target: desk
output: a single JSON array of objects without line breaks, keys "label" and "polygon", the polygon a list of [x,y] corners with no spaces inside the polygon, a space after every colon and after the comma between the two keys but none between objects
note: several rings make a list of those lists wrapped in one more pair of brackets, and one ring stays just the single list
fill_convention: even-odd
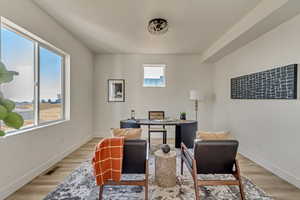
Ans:
[{"label": "desk", "polygon": [[120,128],[139,128],[143,125],[160,125],[171,126],[175,126],[175,146],[176,148],[180,148],[182,142],[189,148],[193,148],[194,144],[194,141],[196,137],[197,127],[197,121],[191,120],[153,120],[141,119],[137,119],[135,120],[124,120],[120,121]]}]

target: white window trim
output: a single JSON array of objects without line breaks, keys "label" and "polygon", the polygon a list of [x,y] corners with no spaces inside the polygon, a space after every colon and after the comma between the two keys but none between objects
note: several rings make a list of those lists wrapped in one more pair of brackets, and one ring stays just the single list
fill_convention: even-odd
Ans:
[{"label": "white window trim", "polygon": [[65,119],[66,120],[61,120],[51,121],[51,123],[45,123],[41,124],[38,126],[31,126],[25,127],[21,129],[7,132],[8,133],[4,136],[0,137],[0,140],[9,137],[15,136],[26,133],[35,131],[41,129],[54,126],[70,121]]},{"label": "white window trim", "polygon": [[[39,47],[45,48],[56,53],[61,56],[62,56],[63,60],[62,65],[62,86],[61,91],[62,89],[63,102],[62,119],[46,122],[38,122],[38,118],[39,117],[35,116],[35,121],[34,125],[24,127],[18,130],[7,131],[7,134],[3,138],[11,136],[20,134],[42,128],[50,126],[59,124],[70,120],[70,55],[34,34],[28,31],[20,26],[1,16],[0,19],[0,23],[1,27],[4,27],[13,31],[34,42],[35,46],[34,45],[35,51],[39,51]],[[35,60],[35,74],[38,73],[38,67],[37,63],[39,62],[39,54],[35,53]],[[35,113],[33,114],[38,115],[39,113],[35,111],[38,109],[38,104],[39,103],[35,102],[35,109],[34,107]],[[40,95],[36,86],[34,94],[35,96],[35,100],[37,99],[36,95]],[[35,84],[39,84],[38,80],[35,80]],[[40,77],[36,74],[35,77]],[[0,56],[1,59],[1,53]]]},{"label": "white window trim", "polygon": [[[164,64],[143,64],[143,87],[150,88],[165,88],[166,86],[166,81],[167,83],[166,76],[166,66],[168,65]],[[162,85],[153,86],[147,85],[144,84],[145,72],[145,67],[159,67],[163,68],[164,80],[164,84]]]}]

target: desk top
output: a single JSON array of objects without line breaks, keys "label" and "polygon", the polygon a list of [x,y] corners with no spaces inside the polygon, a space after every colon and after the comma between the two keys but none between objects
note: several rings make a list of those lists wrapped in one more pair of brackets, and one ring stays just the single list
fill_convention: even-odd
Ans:
[{"label": "desk top", "polygon": [[120,122],[127,123],[133,123],[141,125],[177,125],[184,124],[197,123],[197,121],[193,120],[184,120],[174,119],[158,120],[139,119],[131,120],[133,119],[129,119],[127,120],[123,120]]}]

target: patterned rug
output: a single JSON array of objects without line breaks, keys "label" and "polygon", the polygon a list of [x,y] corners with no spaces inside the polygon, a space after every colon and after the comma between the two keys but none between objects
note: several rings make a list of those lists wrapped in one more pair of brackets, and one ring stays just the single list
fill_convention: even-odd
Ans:
[{"label": "patterned rug", "polygon": [[[98,200],[99,187],[95,185],[95,180],[93,174],[93,170],[90,161],[86,161],[69,175],[62,184],[59,185],[53,192],[49,193],[44,200]],[[149,182],[149,199],[154,200],[191,200],[195,199],[193,181],[187,169],[185,167],[184,175],[178,177],[178,182],[177,186],[170,188],[163,188],[159,187],[155,184],[154,173],[155,163],[154,156],[150,154],[149,161],[149,169],[150,173]],[[105,189],[103,199],[106,200],[144,200],[144,188],[139,186],[106,186]],[[206,187],[201,187],[200,195],[202,200],[218,200],[222,199],[227,200],[236,200],[240,199],[239,189],[235,186],[218,186],[216,187],[208,186]],[[243,177],[244,190],[246,195],[246,200],[272,200],[272,198],[254,184],[247,178]],[[198,177],[206,180],[220,178],[226,180],[234,178],[230,175],[209,175]],[[123,179],[141,179],[145,177],[142,175],[124,175]],[[180,175],[180,158],[178,152],[177,161],[177,174]]]}]

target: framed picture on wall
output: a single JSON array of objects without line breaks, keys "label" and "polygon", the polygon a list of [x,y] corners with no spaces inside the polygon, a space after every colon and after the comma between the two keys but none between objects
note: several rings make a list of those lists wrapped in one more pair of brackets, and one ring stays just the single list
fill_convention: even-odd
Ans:
[{"label": "framed picture on wall", "polygon": [[108,82],[108,102],[125,102],[125,80],[123,79],[109,79]]}]

